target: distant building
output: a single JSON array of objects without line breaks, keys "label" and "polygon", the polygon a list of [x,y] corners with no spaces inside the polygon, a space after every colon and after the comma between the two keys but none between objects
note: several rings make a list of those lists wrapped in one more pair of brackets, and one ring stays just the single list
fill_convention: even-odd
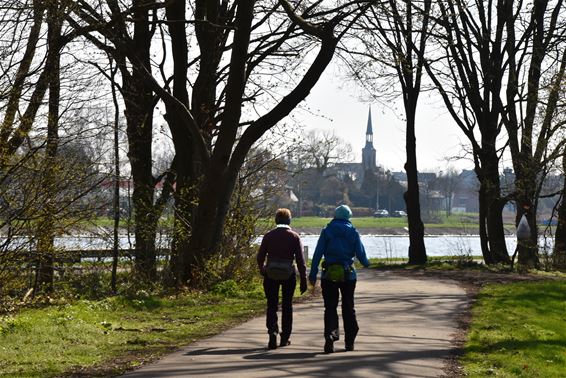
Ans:
[{"label": "distant building", "polygon": [[468,170],[464,169],[458,176],[458,184],[453,195],[452,204],[452,212],[475,212],[479,210],[478,196],[479,184],[476,174],[473,170]]},{"label": "distant building", "polygon": [[368,116],[366,132],[366,142],[365,146],[362,150],[362,167],[364,171],[374,171],[377,169],[376,158],[376,150],[373,145],[373,136],[371,112],[371,106],[369,109]]},{"label": "distant building", "polygon": [[346,190],[343,200],[345,197],[357,206],[364,206],[370,208],[376,208],[385,207],[392,210],[404,209],[404,203],[402,197],[402,187],[395,180],[389,172],[378,166],[376,155],[376,150],[373,144],[373,123],[371,109],[369,107],[365,137],[365,145],[362,149],[362,161],[355,163],[339,163],[329,168],[325,173],[325,177],[333,176],[339,179]]},{"label": "distant building", "polygon": [[378,169],[376,158],[376,150],[373,145],[373,128],[372,123],[371,108],[369,108],[368,115],[365,140],[367,142],[362,150],[362,163],[338,163],[327,169],[324,176],[335,176],[342,180],[345,176],[349,176],[356,182],[356,186],[360,188],[368,171],[369,171],[377,175]]}]

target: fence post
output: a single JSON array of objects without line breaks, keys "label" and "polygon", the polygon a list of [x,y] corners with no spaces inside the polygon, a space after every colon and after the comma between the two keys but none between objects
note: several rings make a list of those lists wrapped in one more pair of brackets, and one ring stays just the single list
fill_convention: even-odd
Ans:
[{"label": "fence post", "polygon": [[303,255],[305,263],[308,265],[308,246],[303,246]]}]

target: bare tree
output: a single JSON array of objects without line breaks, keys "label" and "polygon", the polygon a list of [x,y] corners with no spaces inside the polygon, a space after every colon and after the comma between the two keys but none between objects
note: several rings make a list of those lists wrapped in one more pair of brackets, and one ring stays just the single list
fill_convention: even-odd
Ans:
[{"label": "bare tree", "polygon": [[[55,162],[59,141],[59,130],[61,83],[61,66],[60,43],[65,7],[61,1],[52,1],[47,4],[48,44],[48,53],[50,57],[49,66],[49,84],[48,89],[49,93],[48,104],[47,135],[42,182],[43,188],[53,188],[53,181],[57,179],[57,166]],[[52,291],[54,274],[54,240],[53,217],[57,210],[53,208],[54,201],[47,201],[41,211],[42,215],[38,227],[37,235],[38,239],[37,248],[39,263],[36,284],[43,287],[48,291]],[[48,197],[55,197],[57,193],[51,193]]]},{"label": "bare tree", "polygon": [[305,168],[312,167],[322,176],[327,169],[338,162],[343,162],[351,160],[352,156],[352,146],[337,136],[334,131],[324,130],[310,130],[300,143],[299,151],[301,162]]},{"label": "bare tree", "polygon": [[[556,97],[563,72],[563,51],[556,47],[563,41],[563,31],[557,27],[557,21],[563,13],[562,1],[528,3],[508,1],[490,1],[486,3],[457,1],[439,3],[438,23],[441,31],[435,34],[439,48],[427,58],[427,71],[439,90],[449,111],[467,137],[472,147],[476,174],[480,183],[480,231],[482,252],[487,263],[509,262],[503,231],[502,209],[509,200],[514,199],[518,202],[517,222],[526,211],[532,231],[531,241],[522,245],[519,250],[521,265],[538,266],[537,250],[536,203],[548,165],[557,155],[561,143],[553,146],[552,139],[557,127],[553,119],[556,113]],[[499,163],[502,152],[508,145],[516,172],[515,192],[502,195],[499,177]],[[541,96],[544,80],[549,84],[545,101]],[[504,126],[507,135],[501,133]]]},{"label": "bare tree", "polygon": [[480,183],[479,196],[479,229],[483,258],[487,264],[510,262],[505,241],[502,215],[502,211],[507,199],[501,196],[499,175],[500,147],[497,142],[501,131],[501,111],[498,96],[501,91],[505,74],[504,54],[506,46],[503,36],[506,26],[504,12],[499,2],[471,2],[458,0],[458,1],[438,1],[438,13],[436,20],[438,27],[434,33],[436,48],[429,48],[425,65],[428,74],[438,90],[448,110],[458,126],[466,136],[472,148],[475,172]]},{"label": "bare tree", "polygon": [[[560,155],[565,140],[556,141],[556,135],[562,124],[556,121],[558,113],[557,106],[565,75],[566,65],[566,51],[563,46],[566,42],[566,27],[559,21],[566,16],[563,1],[550,1],[544,0],[522,5],[509,1],[503,2],[502,16],[506,22],[507,40],[506,47],[508,72],[504,98],[497,96],[493,98],[501,100],[502,119],[506,129],[515,173],[515,192],[512,197],[517,203],[516,224],[525,213],[531,229],[531,239],[518,244],[518,263],[527,267],[538,267],[538,235],[537,218],[538,200],[546,175],[553,163]],[[519,24],[518,19],[524,20]]]},{"label": "bare tree", "polygon": [[566,270],[566,202],[565,198],[566,186],[566,156],[563,155],[562,161],[563,186],[558,204],[557,219],[557,227],[556,227],[553,253],[553,267],[560,270]]},{"label": "bare tree", "polygon": [[[421,218],[418,177],[415,130],[418,99],[420,94],[424,67],[424,55],[429,35],[429,28],[431,1],[390,0],[373,5],[361,20],[361,29],[357,35],[363,49],[351,49],[350,54],[362,62],[354,65],[354,74],[363,82],[373,77],[382,82],[384,74],[371,71],[375,65],[387,67],[385,76],[390,68],[393,72],[400,85],[406,119],[406,159],[405,168],[407,175],[408,188],[404,195],[408,216],[409,233],[410,243],[408,252],[410,264],[424,264],[427,259],[424,237],[424,225]],[[387,53],[382,52],[385,48]]]},{"label": "bare tree", "polygon": [[[85,34],[94,44],[114,54],[117,61],[121,58],[125,67],[131,67],[147,87],[145,93],[154,92],[164,104],[175,150],[172,171],[175,175],[176,226],[173,264],[179,283],[191,282],[197,284],[201,268],[218,249],[226,216],[239,171],[249,150],[259,138],[291,112],[308,94],[332,58],[336,45],[344,31],[363,11],[363,5],[353,2],[322,9],[321,4],[294,6],[285,0],[276,3],[259,1],[197,1],[189,3],[178,0],[165,3],[150,1],[134,1],[130,4],[106,1],[111,18],[102,5],[90,8],[85,1],[79,1],[72,15],[77,32]],[[172,54],[172,74],[157,76],[152,72],[164,73],[168,68],[164,63],[154,70],[148,65],[147,46],[150,39],[145,38],[142,45],[136,41],[128,32],[132,14],[135,26],[143,25],[144,36],[149,37],[158,25],[166,24],[169,35],[161,42]],[[278,83],[279,94],[263,79],[268,71]],[[309,63],[294,63],[298,54],[305,56],[310,52],[313,56]],[[101,44],[99,35],[103,35],[112,45]],[[136,156],[130,141],[130,159]],[[151,103],[137,102],[145,104],[144,109],[151,109]],[[189,46],[188,35],[196,37]],[[147,123],[151,117],[144,112],[144,118]],[[304,69],[304,75],[299,76],[298,68]],[[189,60],[193,50],[199,53]],[[313,50],[317,45],[320,49],[317,54]],[[138,210],[138,214],[149,215]]]},{"label": "bare tree", "polygon": [[446,216],[450,216],[452,209],[452,201],[454,194],[458,189],[459,183],[458,177],[458,173],[453,167],[448,167],[445,171],[441,171],[436,180],[435,181],[435,186],[442,194],[446,200],[445,205],[445,210]]}]

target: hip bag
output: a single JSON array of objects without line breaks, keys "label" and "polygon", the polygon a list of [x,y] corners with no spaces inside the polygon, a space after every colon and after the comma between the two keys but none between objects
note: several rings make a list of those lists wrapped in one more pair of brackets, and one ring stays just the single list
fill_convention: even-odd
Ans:
[{"label": "hip bag", "polygon": [[330,264],[323,264],[323,279],[335,282],[342,282],[347,281],[352,271],[352,267],[348,265],[346,266],[341,263],[334,263]]},{"label": "hip bag", "polygon": [[265,272],[267,277],[273,280],[285,280],[289,279],[291,275],[295,273],[292,261],[280,260],[268,260]]}]

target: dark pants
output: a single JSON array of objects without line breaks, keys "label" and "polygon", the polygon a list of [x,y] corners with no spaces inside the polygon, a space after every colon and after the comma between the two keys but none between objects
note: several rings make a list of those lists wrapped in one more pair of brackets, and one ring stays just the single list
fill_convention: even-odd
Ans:
[{"label": "dark pants", "polygon": [[266,326],[269,334],[279,333],[277,312],[279,299],[279,288],[282,287],[282,318],[281,337],[287,339],[291,336],[293,319],[292,308],[292,300],[296,285],[296,275],[292,274],[290,278],[284,281],[275,280],[265,277],[263,282],[264,290],[267,301]]},{"label": "dark pants", "polygon": [[322,279],[321,284],[325,307],[324,318],[324,335],[326,339],[330,338],[334,341],[339,339],[339,323],[337,311],[337,307],[340,294],[342,297],[341,303],[345,337],[345,344],[353,344],[359,329],[355,314],[354,303],[354,296],[356,281],[352,280],[341,282],[335,282]]}]

